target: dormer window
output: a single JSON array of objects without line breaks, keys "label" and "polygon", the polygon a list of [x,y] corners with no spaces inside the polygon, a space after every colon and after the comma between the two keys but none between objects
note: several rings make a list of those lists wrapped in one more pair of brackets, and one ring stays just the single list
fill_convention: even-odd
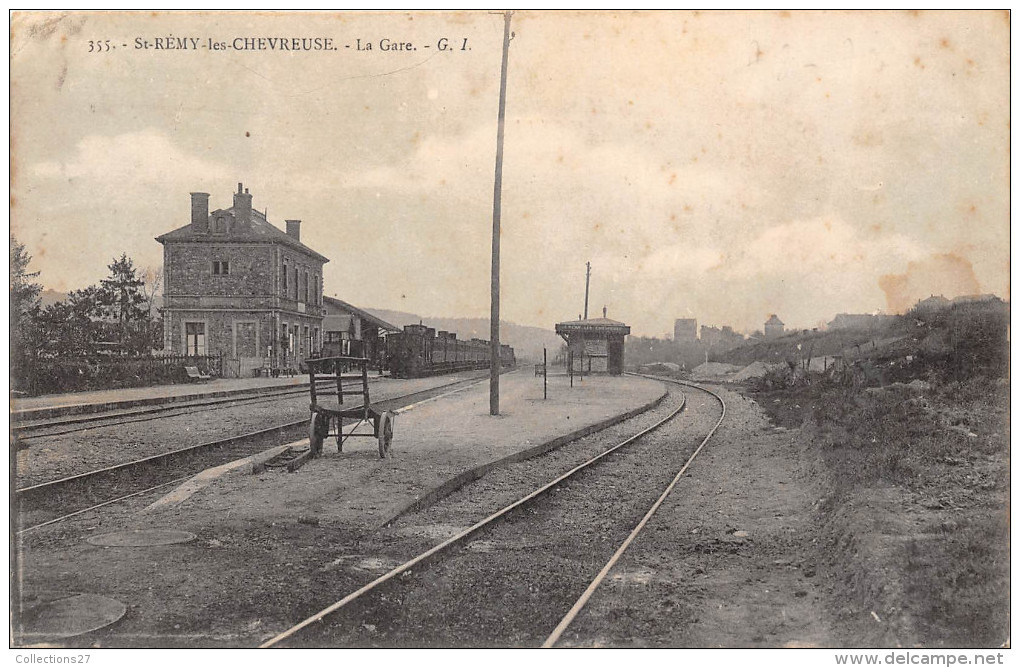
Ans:
[{"label": "dormer window", "polygon": [[213,227],[213,234],[226,234],[227,230],[227,224],[225,216],[219,215],[215,217]]},{"label": "dormer window", "polygon": [[212,261],[212,271],[213,275],[229,275],[229,261],[224,260]]}]

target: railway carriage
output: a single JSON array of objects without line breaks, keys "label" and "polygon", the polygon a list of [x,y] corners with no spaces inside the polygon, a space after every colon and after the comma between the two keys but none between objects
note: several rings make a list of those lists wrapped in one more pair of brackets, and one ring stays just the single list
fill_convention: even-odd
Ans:
[{"label": "railway carriage", "polygon": [[[491,348],[489,342],[481,339],[459,340],[455,333],[436,330],[420,324],[405,326],[402,332],[391,334],[386,338],[387,354],[387,364],[394,377],[407,378],[420,377],[466,370],[488,368]],[[500,345],[501,367],[513,368],[516,363],[513,347]]]}]

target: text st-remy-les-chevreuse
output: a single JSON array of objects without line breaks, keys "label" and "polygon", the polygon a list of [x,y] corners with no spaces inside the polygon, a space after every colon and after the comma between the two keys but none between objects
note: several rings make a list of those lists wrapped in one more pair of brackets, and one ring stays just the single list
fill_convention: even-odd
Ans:
[{"label": "text st-remy-les-chevreuse", "polygon": [[[200,50],[221,51],[229,50],[242,51],[278,51],[283,52],[306,51],[337,51],[340,47],[332,37],[237,37],[227,40],[217,40],[207,37],[181,37],[171,36],[150,38],[136,37],[133,43],[135,50],[196,51]],[[358,51],[418,51],[418,46],[411,42],[383,38],[376,41],[357,38],[350,44],[344,44],[343,48],[353,48]],[[437,51],[469,50],[467,38],[452,39],[444,37],[437,40],[434,46]],[[99,43],[103,50],[109,50],[116,46],[109,44],[110,40],[104,40]],[[424,49],[432,48],[432,45],[422,45]]]}]

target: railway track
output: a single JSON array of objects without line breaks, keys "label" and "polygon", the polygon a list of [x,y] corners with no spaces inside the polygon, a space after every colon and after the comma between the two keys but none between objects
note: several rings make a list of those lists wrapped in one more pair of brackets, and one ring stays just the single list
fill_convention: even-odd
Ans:
[{"label": "railway track", "polygon": [[[30,524],[17,530],[20,535],[99,508],[180,482],[208,468],[307,436],[308,422],[307,418],[264,429],[190,446],[119,464],[24,487],[15,490],[15,507],[21,519],[30,518]],[[400,411],[479,382],[475,377],[423,390],[372,402],[372,406],[381,411],[391,410]]]},{"label": "railway track", "polygon": [[[60,436],[87,430],[154,420],[169,416],[186,415],[239,406],[270,402],[285,397],[308,394],[307,386],[249,394],[190,401],[121,409],[94,414],[80,414],[35,420],[26,420],[11,425],[11,434],[21,447],[26,447],[25,442],[33,439]],[[324,379],[316,387],[328,388],[330,380]]]},{"label": "railway track", "polygon": [[[679,481],[725,418],[725,402],[719,395],[695,385],[670,381],[707,394],[722,407],[720,415],[708,429],[710,417],[699,418],[707,432],[670,457],[683,464],[668,471],[653,471],[659,464],[648,459],[648,453],[670,441],[658,433],[684,410],[688,403],[687,395],[680,389],[678,406],[650,427],[606,449],[439,544],[421,552],[325,608],[267,640],[260,646],[406,646],[479,644],[483,646],[528,645],[554,646]],[[612,483],[621,466],[658,480],[669,475],[668,483],[653,490],[617,489]],[[581,505],[583,518],[588,505],[600,505],[604,516],[593,522],[620,542],[608,543],[590,526],[580,526],[569,517]],[[553,536],[550,544],[532,544],[538,535]],[[540,633],[535,630],[551,613],[556,615]],[[472,601],[488,601],[482,606],[472,607]],[[577,582],[579,570],[589,579]],[[595,553],[609,558],[596,562]],[[517,608],[507,602],[519,599]],[[566,558],[558,550],[572,552]],[[542,520],[543,512],[554,517]],[[559,580],[571,580],[561,587]]]}]

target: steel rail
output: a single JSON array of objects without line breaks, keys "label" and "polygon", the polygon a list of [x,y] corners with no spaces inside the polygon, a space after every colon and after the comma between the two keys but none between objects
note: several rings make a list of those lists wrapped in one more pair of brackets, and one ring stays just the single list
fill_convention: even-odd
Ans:
[{"label": "steel rail", "polygon": [[148,493],[167,486],[187,480],[193,476],[184,476],[149,488],[109,500],[47,521],[18,530],[15,535],[21,535],[40,528],[67,520],[71,518],[112,504],[121,501]]},{"label": "steel rail", "polygon": [[[308,394],[308,388],[303,386],[297,389],[291,388],[280,391],[263,392],[255,394],[244,394],[231,397],[216,397],[206,401],[197,400],[192,402],[169,403],[135,410],[127,409],[120,413],[93,414],[54,420],[49,422],[36,422],[12,426],[12,433],[18,440],[25,441],[69,434],[93,428],[98,429],[153,420],[216,410],[220,410],[266,402],[283,397]],[[25,432],[55,428],[78,423],[85,426],[38,434]],[[328,388],[333,379],[328,378],[316,382]],[[106,424],[93,425],[94,422],[111,421]],[[172,415],[158,415],[162,413],[169,413],[179,411]],[[136,419],[122,419],[143,416]]]},{"label": "steel rail", "polygon": [[[116,466],[29,487],[24,488],[15,492],[35,491],[46,487],[98,475],[132,465],[136,465],[166,456],[177,454],[199,447],[213,447],[217,445],[226,445],[233,441],[245,437],[232,437],[221,442],[214,442],[193,446]],[[17,536],[85,513],[177,483],[183,482],[193,476],[187,475],[149,488],[112,499],[94,505],[17,531]],[[405,412],[425,403],[458,393],[483,382],[487,379],[465,379],[423,390],[383,400],[377,403],[398,401],[440,389],[448,388],[460,385],[460,387],[397,409],[397,413]],[[288,428],[307,425],[307,419],[253,433],[257,435]]]},{"label": "steel rail", "polygon": [[[123,470],[190,452],[228,445],[237,442],[266,435],[271,433],[308,425],[308,418],[299,420],[217,440],[185,447],[114,465],[21,488],[15,490],[16,496],[74,482],[79,482],[89,478]],[[375,403],[381,404],[398,401],[422,394],[466,383],[478,383],[479,379],[465,379],[423,390],[380,400]]]},{"label": "steel rail", "polygon": [[543,648],[552,648],[584,607],[626,550],[633,542],[668,496],[721,424],[726,414],[726,405],[722,397],[712,391],[694,384],[678,381],[674,382],[703,391],[716,398],[722,406],[722,412],[719,419],[698,447],[675,476],[671,482],[628,536],[548,637],[543,644]]},{"label": "steel rail", "polygon": [[679,406],[665,418],[573,468],[543,486],[483,519],[454,536],[394,568],[336,602],[277,635],[262,644],[259,648],[269,648],[294,635],[303,629],[323,619],[398,576],[409,572],[415,567],[442,553],[505,516],[512,511],[542,496],[576,474],[601,461],[608,456],[618,450],[659,428],[674,418],[685,408],[687,399],[685,394],[681,390],[681,401]]}]

